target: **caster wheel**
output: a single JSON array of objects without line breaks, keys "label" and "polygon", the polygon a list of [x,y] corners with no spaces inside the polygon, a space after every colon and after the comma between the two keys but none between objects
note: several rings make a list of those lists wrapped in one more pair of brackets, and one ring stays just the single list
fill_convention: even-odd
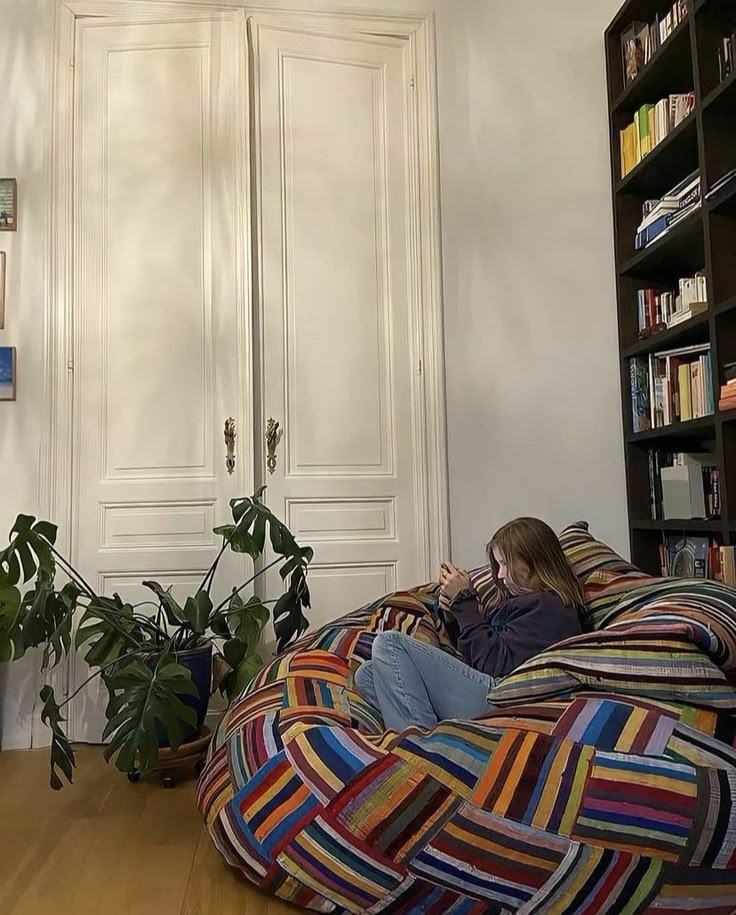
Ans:
[{"label": "caster wheel", "polygon": [[141,777],[141,773],[136,770],[132,770],[127,773],[127,777],[130,783],[134,784],[138,783]]},{"label": "caster wheel", "polygon": [[166,775],[161,778],[161,783],[164,789],[173,789],[176,785],[176,781],[174,777],[170,775]]},{"label": "caster wheel", "polygon": [[198,761],[195,765],[194,769],[197,776],[200,776],[203,771],[205,767],[205,760],[203,759]]}]

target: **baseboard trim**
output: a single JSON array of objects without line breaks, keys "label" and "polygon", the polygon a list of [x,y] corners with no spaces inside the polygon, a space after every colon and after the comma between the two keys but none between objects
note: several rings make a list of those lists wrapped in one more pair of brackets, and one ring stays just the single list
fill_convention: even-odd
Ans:
[{"label": "baseboard trim", "polygon": [[0,751],[31,750],[31,736],[26,730],[8,734],[3,734],[0,744]]}]

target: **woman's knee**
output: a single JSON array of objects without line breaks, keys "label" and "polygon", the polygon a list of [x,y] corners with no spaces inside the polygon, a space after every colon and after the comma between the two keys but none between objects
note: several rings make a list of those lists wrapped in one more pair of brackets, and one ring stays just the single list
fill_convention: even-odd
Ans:
[{"label": "woman's knee", "polygon": [[380,663],[395,655],[397,651],[401,651],[405,646],[406,641],[412,638],[396,630],[388,630],[378,633],[373,642],[372,649],[372,659]]},{"label": "woman's knee", "polygon": [[356,671],[354,677],[354,684],[359,692],[363,692],[364,687],[371,688],[373,684],[373,680],[372,661],[364,661]]}]

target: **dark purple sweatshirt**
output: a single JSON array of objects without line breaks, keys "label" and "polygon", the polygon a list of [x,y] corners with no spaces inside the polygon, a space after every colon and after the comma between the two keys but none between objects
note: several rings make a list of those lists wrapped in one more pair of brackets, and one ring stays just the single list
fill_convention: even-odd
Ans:
[{"label": "dark purple sweatshirt", "polygon": [[557,595],[551,592],[534,593],[511,597],[487,617],[483,616],[477,599],[464,590],[450,607],[459,628],[458,646],[466,663],[479,671],[498,679],[506,676],[526,661],[558,642],[580,634],[582,629],[577,609],[565,606]]}]

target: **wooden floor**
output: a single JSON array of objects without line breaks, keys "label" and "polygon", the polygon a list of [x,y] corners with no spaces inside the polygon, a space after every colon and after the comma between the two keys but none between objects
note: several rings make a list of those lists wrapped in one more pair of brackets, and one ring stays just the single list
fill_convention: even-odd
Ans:
[{"label": "wooden floor", "polygon": [[227,868],[204,831],[195,803],[194,778],[167,791],[155,780],[132,785],[115,768],[106,765],[98,748],[84,747],[78,753],[78,773],[74,785],[54,793],[48,786],[48,752],[0,752],[0,914],[5,915],[178,915],[295,915],[299,910],[263,896]]}]

